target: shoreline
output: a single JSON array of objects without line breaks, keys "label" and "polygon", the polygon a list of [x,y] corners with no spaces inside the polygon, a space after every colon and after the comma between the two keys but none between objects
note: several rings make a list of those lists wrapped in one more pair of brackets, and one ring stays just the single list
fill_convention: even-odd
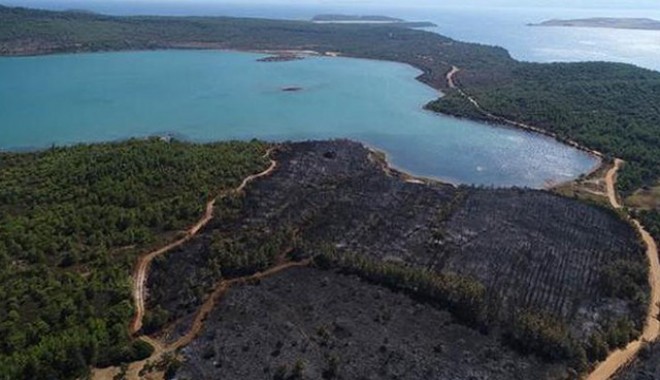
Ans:
[{"label": "shoreline", "polygon": [[[602,160],[605,158],[605,155],[601,152],[581,144],[573,139],[559,137],[557,133],[552,132],[540,127],[534,126],[526,123],[508,119],[498,115],[493,114],[483,108],[474,97],[470,95],[457,84],[456,84],[454,76],[462,70],[456,66],[452,66],[452,69],[446,75],[449,88],[457,91],[469,101],[482,115],[491,120],[496,124],[505,124],[523,130],[544,135],[550,137],[563,144],[588,153]],[[470,120],[479,120],[470,118],[462,118]]]},{"label": "shoreline", "polygon": [[[386,151],[364,142],[357,141],[360,144],[366,148],[370,152],[370,156],[377,160],[380,160],[385,172],[391,175],[399,176],[404,182],[429,185],[434,184],[448,185],[457,188],[461,186],[476,186],[473,184],[464,184],[449,178],[434,177],[419,175],[405,170],[393,164],[389,158],[391,155]],[[355,141],[353,140],[348,139],[348,141]]]}]

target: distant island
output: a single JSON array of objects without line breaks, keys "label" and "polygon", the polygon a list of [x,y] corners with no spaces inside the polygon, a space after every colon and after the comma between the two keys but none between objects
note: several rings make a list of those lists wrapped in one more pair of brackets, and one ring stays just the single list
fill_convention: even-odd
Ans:
[{"label": "distant island", "polygon": [[584,19],[572,19],[568,20],[554,19],[535,24],[527,24],[530,26],[563,27],[588,27],[599,28],[622,29],[653,30],[660,30],[660,21],[647,18],[586,18]]}]

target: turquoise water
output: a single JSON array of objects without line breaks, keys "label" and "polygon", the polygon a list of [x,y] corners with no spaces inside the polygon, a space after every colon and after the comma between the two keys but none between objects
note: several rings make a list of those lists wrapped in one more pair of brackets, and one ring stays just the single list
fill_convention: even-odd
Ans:
[{"label": "turquoise water", "polygon": [[[541,187],[548,181],[565,181],[587,171],[597,163],[595,159],[543,136],[436,115],[422,109],[424,104],[438,95],[434,90],[413,79],[420,73],[412,67],[394,63],[342,58],[311,58],[300,61],[271,63],[256,62],[260,55],[247,53],[208,51],[163,51],[67,55],[0,59],[0,149],[41,148],[56,144],[103,141],[162,134],[172,134],[196,141],[257,138],[278,141],[345,137],[358,140],[387,152],[394,165],[415,174],[461,183],[506,186],[511,185]],[[282,87],[303,87],[300,92],[282,92]]]}]

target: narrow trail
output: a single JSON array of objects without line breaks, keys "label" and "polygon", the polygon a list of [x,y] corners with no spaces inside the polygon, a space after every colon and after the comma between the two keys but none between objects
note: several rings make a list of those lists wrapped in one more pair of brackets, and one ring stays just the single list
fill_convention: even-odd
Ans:
[{"label": "narrow trail", "polygon": [[136,380],[145,378],[157,380],[163,378],[162,373],[157,371],[146,376],[139,374],[148,363],[157,363],[164,359],[165,355],[172,354],[179,349],[188,345],[196,338],[204,327],[204,323],[210,313],[215,307],[225,293],[234,285],[246,283],[263,279],[289,269],[297,267],[303,267],[307,266],[311,263],[311,259],[307,259],[299,262],[288,262],[280,264],[261,272],[246,276],[228,280],[222,280],[217,284],[215,288],[198,310],[191,326],[187,333],[171,344],[164,345],[159,341],[148,336],[144,336],[140,338],[151,344],[154,348],[153,354],[148,358],[138,362],[131,363],[127,372],[126,380]]},{"label": "narrow trail", "polygon": [[622,205],[619,203],[615,187],[616,186],[617,174],[624,162],[623,160],[616,158],[614,162],[614,166],[607,172],[605,177],[607,196],[612,207],[616,209],[622,208]]},{"label": "narrow trail", "polygon": [[[649,281],[651,289],[651,294],[649,308],[644,327],[641,336],[636,340],[629,343],[625,348],[614,351],[589,374],[586,380],[604,380],[609,379],[633,360],[634,360],[645,342],[650,342],[656,340],[660,335],[660,322],[657,317],[660,312],[660,261],[658,255],[657,245],[653,238],[637,220],[631,219],[632,224],[635,226],[647,248],[646,253],[650,264],[649,273]],[[621,209],[622,205],[619,203],[615,188],[616,182],[616,176],[618,171],[624,162],[617,158],[614,165],[607,173],[605,178],[607,186],[607,193],[610,204],[615,209]]]},{"label": "narrow trail", "polygon": [[[155,349],[151,356],[140,361],[130,363],[126,372],[125,379],[130,380],[138,380],[142,379],[157,380],[162,380],[164,376],[163,372],[156,370],[147,374],[140,374],[148,364],[155,364],[165,359],[166,355],[175,354],[177,350],[190,344],[199,334],[204,327],[204,323],[210,313],[215,307],[225,293],[234,285],[247,283],[260,280],[277,274],[286,270],[298,267],[305,267],[311,265],[312,259],[306,259],[298,262],[285,262],[258,273],[228,280],[221,280],[215,287],[213,291],[199,308],[196,313],[192,324],[187,333],[174,342],[167,345],[158,340],[146,335],[139,337],[150,345]],[[92,379],[97,380],[112,380],[119,372],[119,367],[107,367],[109,368],[97,369],[92,370]]]},{"label": "narrow trail", "polygon": [[[653,238],[637,220],[630,218],[631,223],[638,231],[646,247],[646,253],[649,264],[649,282],[651,289],[651,294],[647,316],[641,336],[636,340],[629,343],[624,349],[620,349],[610,353],[606,360],[597,365],[595,369],[587,376],[586,380],[608,380],[635,358],[645,342],[655,341],[660,335],[660,322],[658,318],[660,311],[660,261],[658,255],[657,245]],[[455,76],[461,69],[453,65],[446,77],[448,86],[456,90],[470,102],[480,112],[491,119],[531,131],[557,138],[556,134],[544,130],[527,124],[514,121],[495,115],[483,109],[479,103],[458,86],[455,80]],[[616,184],[617,174],[625,161],[616,158],[613,166],[605,175],[607,197],[612,208],[617,209],[622,209],[623,205],[619,202],[616,190]],[[583,146],[573,140],[561,140],[565,143],[574,147],[590,153],[602,159],[604,157],[602,153]]]},{"label": "narrow trail", "polygon": [[166,347],[168,351],[173,351],[189,344],[196,338],[204,326],[204,322],[210,313],[228,289],[235,285],[260,280],[274,275],[291,268],[300,267],[305,267],[311,264],[311,259],[307,259],[299,262],[288,262],[277,265],[265,271],[256,273],[252,275],[242,277],[228,280],[223,280],[216,286],[214,290],[204,303],[199,309],[189,331],[175,342]]},{"label": "narrow trail", "polygon": [[446,77],[449,88],[455,89],[457,87],[454,80],[454,76],[461,70],[457,67],[452,65],[452,69],[447,73]]},{"label": "narrow trail", "polygon": [[[136,311],[135,315],[130,326],[130,332],[133,334],[137,333],[142,327],[145,311],[146,281],[151,262],[156,258],[186,243],[213,219],[214,207],[217,199],[232,193],[235,194],[242,192],[249,183],[258,178],[271,174],[275,169],[277,165],[276,161],[271,159],[269,168],[259,173],[251,175],[245,178],[237,188],[223,192],[207,203],[205,212],[201,219],[186,231],[185,236],[167,245],[149,253],[139,258],[133,276],[133,295]],[[265,157],[269,157],[273,149],[265,153]]]}]

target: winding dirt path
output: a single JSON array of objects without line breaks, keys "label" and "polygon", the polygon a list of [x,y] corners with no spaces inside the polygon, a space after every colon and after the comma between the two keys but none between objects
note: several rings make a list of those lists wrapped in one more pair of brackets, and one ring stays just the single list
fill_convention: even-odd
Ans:
[{"label": "winding dirt path", "polygon": [[[179,349],[188,345],[198,336],[204,326],[204,323],[210,313],[215,307],[225,293],[234,285],[257,281],[295,267],[303,267],[307,266],[311,263],[311,259],[307,259],[299,262],[288,262],[277,265],[265,271],[246,276],[228,280],[223,280],[218,283],[215,288],[198,310],[191,326],[187,333],[176,341],[168,345],[164,345],[159,341],[148,336],[140,337],[144,340],[151,344],[154,348],[153,354],[148,358],[138,362],[131,363],[127,372],[127,380],[136,380],[144,378],[140,373],[147,363],[157,363],[164,359],[165,355],[174,353]],[[162,375],[158,370],[146,377],[152,379],[162,379]]]},{"label": "winding dirt path", "polygon": [[[210,313],[215,307],[225,293],[234,285],[246,283],[263,279],[272,276],[289,269],[299,267],[305,267],[311,264],[311,259],[306,259],[298,262],[287,262],[279,264],[262,272],[246,276],[228,280],[222,280],[218,283],[213,291],[196,312],[195,317],[191,326],[187,333],[171,344],[166,345],[158,340],[146,335],[140,337],[140,339],[145,341],[153,347],[154,351],[151,356],[140,361],[130,363],[125,375],[125,379],[130,380],[138,380],[142,379],[157,380],[161,380],[165,377],[162,371],[154,370],[147,374],[141,374],[147,364],[156,364],[165,359],[166,355],[173,354],[179,349],[188,345],[198,336],[204,326],[204,322]],[[94,369],[92,372],[92,379],[97,380],[112,380],[120,371],[120,367],[110,367],[101,369]]]},{"label": "winding dirt path", "polygon": [[[249,183],[258,178],[271,174],[275,169],[277,165],[276,161],[271,159],[270,166],[265,170],[259,173],[251,175],[245,178],[238,187],[232,190],[224,191],[207,203],[205,212],[201,219],[187,230],[185,236],[167,245],[149,253],[139,258],[133,276],[133,296],[136,308],[136,312],[130,326],[130,330],[132,334],[137,333],[142,327],[145,310],[146,282],[149,268],[152,261],[156,258],[182,245],[187,242],[199,232],[202,228],[208,224],[213,217],[215,203],[218,198],[228,195],[242,192]],[[264,156],[269,157],[273,149],[270,149]]]},{"label": "winding dirt path", "polygon": [[[647,248],[646,253],[650,264],[649,273],[649,280],[651,288],[651,294],[649,308],[645,324],[641,336],[636,340],[629,343],[625,348],[614,351],[589,374],[586,380],[604,380],[609,379],[634,359],[642,348],[645,342],[650,342],[656,340],[660,335],[660,322],[657,317],[660,312],[660,261],[658,255],[657,245],[653,238],[644,228],[639,221],[632,219],[631,222],[637,229],[641,237]],[[615,187],[616,183],[616,176],[618,171],[624,162],[617,158],[614,165],[607,173],[605,177],[609,202],[614,209],[621,209],[622,205],[619,203]]]},{"label": "winding dirt path", "polygon": [[[133,294],[136,310],[135,315],[130,325],[131,334],[136,334],[142,327],[145,311],[146,281],[151,262],[156,258],[187,242],[209,223],[213,217],[215,202],[220,198],[227,195],[241,193],[249,183],[259,178],[270,174],[277,168],[277,162],[271,158],[269,167],[265,171],[247,176],[237,188],[221,192],[218,196],[207,203],[203,216],[192,226],[188,229],[183,237],[156,250],[139,257],[133,276]],[[220,297],[228,288],[232,284],[244,281],[257,280],[295,266],[309,265],[309,260],[296,263],[287,263],[281,264],[266,271],[242,278],[222,282],[199,309],[189,332],[184,336],[172,344],[166,346],[147,335],[139,337],[153,346],[154,352],[149,358],[136,362],[130,363],[126,375],[127,379],[141,379],[145,377],[139,374],[147,363],[155,363],[161,360],[167,354],[190,343],[197,335],[203,326],[203,322]],[[92,369],[92,379],[101,380],[110,380],[121,371],[117,366],[100,369]],[[162,378],[162,374],[157,372],[146,378]],[[270,148],[263,157],[269,157],[275,148]]]},{"label": "winding dirt path", "polygon": [[622,205],[619,203],[616,190],[616,186],[617,174],[624,162],[623,160],[616,158],[614,162],[614,166],[607,172],[605,177],[607,196],[612,207],[616,209],[621,209]]},{"label": "winding dirt path", "polygon": [[452,65],[452,69],[447,73],[446,77],[449,88],[455,89],[457,87],[454,80],[454,76],[461,70],[457,67]]},{"label": "winding dirt path", "polygon": [[190,344],[198,335],[201,330],[208,315],[215,307],[217,303],[231,286],[259,280],[269,277],[291,268],[300,267],[305,267],[311,264],[311,259],[307,259],[299,262],[288,262],[277,265],[265,271],[256,273],[252,275],[242,277],[228,280],[223,280],[216,286],[214,290],[197,312],[197,313],[189,331],[175,342],[167,346],[167,350],[172,351]]}]

